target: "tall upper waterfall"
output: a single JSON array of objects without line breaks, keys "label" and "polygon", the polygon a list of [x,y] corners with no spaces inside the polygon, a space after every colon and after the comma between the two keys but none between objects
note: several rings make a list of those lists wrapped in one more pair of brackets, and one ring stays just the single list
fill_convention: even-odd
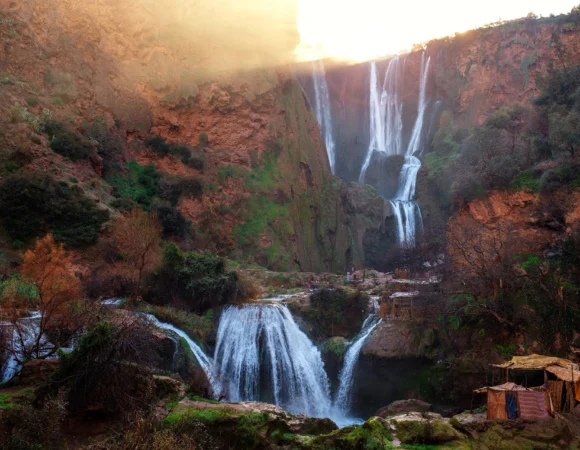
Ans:
[{"label": "tall upper waterfall", "polygon": [[319,351],[303,332],[297,326],[288,308],[284,305],[262,305],[258,306],[230,307],[223,312],[220,321],[214,358],[216,374],[222,381],[226,396],[231,401],[254,400],[264,400],[277,404],[294,413],[303,413],[317,417],[328,417],[331,412],[330,390],[328,378]]},{"label": "tall upper waterfall", "polygon": [[421,63],[419,86],[419,96],[417,116],[406,149],[403,144],[403,122],[402,117],[403,103],[400,97],[402,70],[402,66],[400,57],[395,57],[388,62],[382,86],[379,82],[378,70],[376,62],[370,62],[370,145],[360,173],[359,182],[363,184],[374,152],[379,152],[388,156],[393,155],[401,155],[406,158],[400,174],[398,188],[394,196],[390,201],[397,224],[397,233],[400,244],[404,247],[411,247],[415,246],[416,232],[422,228],[422,218],[420,209],[414,201],[417,175],[421,165],[419,157],[423,150],[422,145],[425,112],[428,104],[426,97],[426,88],[430,59],[423,53]]},{"label": "tall upper waterfall", "polygon": [[313,72],[312,77],[314,86],[315,100],[315,107],[316,115],[325,143],[331,171],[334,175],[335,171],[335,144],[333,134],[329,92],[326,77],[324,65],[322,61],[312,61],[312,68]]}]

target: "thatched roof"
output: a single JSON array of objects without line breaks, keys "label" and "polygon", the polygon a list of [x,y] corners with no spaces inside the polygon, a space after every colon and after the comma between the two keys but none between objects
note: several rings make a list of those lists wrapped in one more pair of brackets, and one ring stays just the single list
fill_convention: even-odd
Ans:
[{"label": "thatched roof", "polygon": [[512,382],[507,382],[505,383],[500,385],[483,387],[474,391],[476,393],[484,393],[488,391],[486,390],[503,391],[511,391],[526,390],[526,388],[522,386]]},{"label": "thatched roof", "polygon": [[556,375],[559,379],[567,381],[580,381],[580,366],[569,360],[561,358],[533,354],[526,356],[514,356],[511,361],[501,364],[497,364],[492,366],[512,370],[545,370]]}]

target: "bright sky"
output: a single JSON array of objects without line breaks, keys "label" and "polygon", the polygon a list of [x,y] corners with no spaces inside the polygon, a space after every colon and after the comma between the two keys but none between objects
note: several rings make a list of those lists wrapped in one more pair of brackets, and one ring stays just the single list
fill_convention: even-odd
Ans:
[{"label": "bright sky", "polygon": [[523,17],[532,12],[539,16],[569,12],[580,0],[487,0],[479,1],[457,0],[299,0],[298,25],[301,38],[301,42],[296,51],[299,58],[307,60],[328,57],[351,60],[366,60],[379,56],[397,53],[408,49],[414,44],[472,29],[499,19],[506,20]]}]

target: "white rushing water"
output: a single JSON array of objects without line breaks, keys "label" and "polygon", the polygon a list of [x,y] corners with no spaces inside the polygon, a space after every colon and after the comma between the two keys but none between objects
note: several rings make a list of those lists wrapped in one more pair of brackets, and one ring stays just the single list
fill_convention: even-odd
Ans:
[{"label": "white rushing water", "polygon": [[359,358],[360,353],[366,340],[376,327],[382,320],[377,317],[375,313],[371,313],[364,322],[361,331],[355,340],[349,347],[345,355],[343,366],[339,376],[339,387],[334,402],[334,407],[336,411],[340,411],[343,415],[347,416],[350,408],[350,395],[354,381],[354,371]]},{"label": "white rushing water", "polygon": [[403,122],[402,118],[403,106],[400,93],[402,73],[401,59],[397,56],[389,61],[382,86],[379,82],[377,66],[375,62],[370,62],[370,145],[359,176],[359,182],[363,184],[374,152],[378,152],[387,156],[396,155],[401,155],[405,157],[405,161],[402,167],[397,191],[390,202],[397,225],[397,234],[400,245],[409,248],[415,246],[417,232],[422,230],[422,218],[420,209],[414,201],[417,176],[422,163],[418,157],[422,152],[423,148],[422,143],[423,131],[425,124],[425,114],[428,104],[426,96],[426,88],[430,59],[424,52],[422,56],[419,85],[419,94],[417,115],[406,149],[403,144]]},{"label": "white rushing water", "polygon": [[322,135],[324,139],[331,170],[333,175],[335,172],[335,144],[333,134],[331,109],[330,104],[330,98],[324,65],[322,60],[312,61],[312,77],[314,86],[315,98],[315,108],[317,120],[319,124]]},{"label": "white rushing water", "polygon": [[262,386],[269,386],[272,398],[267,399],[293,413],[303,413],[315,417],[328,417],[331,413],[330,391],[328,378],[324,368],[320,352],[296,324],[286,305],[272,305],[229,307],[221,315],[214,358],[217,376],[222,380],[228,399],[232,401],[253,400],[261,400]]},{"label": "white rushing water", "polygon": [[221,392],[221,383],[213,376],[213,362],[202,349],[199,345],[188,336],[186,332],[168,323],[162,322],[153,315],[151,314],[142,314],[146,319],[159,328],[171,331],[185,340],[196,358],[207,377],[214,395],[219,395]]},{"label": "white rushing water", "polygon": [[2,331],[10,335],[6,339],[6,347],[9,351],[6,360],[1,368],[1,382],[5,382],[11,379],[20,371],[25,355],[30,354],[37,357],[46,355],[46,349],[48,341],[44,335],[39,337],[40,331],[39,321],[41,316],[39,312],[33,312],[27,317],[18,320],[18,328],[9,322],[1,323]]}]

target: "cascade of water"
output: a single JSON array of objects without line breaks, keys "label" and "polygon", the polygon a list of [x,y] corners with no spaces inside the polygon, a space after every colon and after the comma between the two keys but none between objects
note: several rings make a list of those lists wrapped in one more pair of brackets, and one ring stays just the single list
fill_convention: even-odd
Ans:
[{"label": "cascade of water", "polygon": [[319,351],[297,325],[286,305],[272,305],[229,307],[223,312],[220,321],[214,358],[217,376],[223,381],[230,401],[260,400],[260,387],[263,382],[271,384],[273,402],[294,413],[303,413],[316,417],[328,416],[331,410],[329,383]]},{"label": "cascade of water", "polygon": [[18,320],[18,328],[10,323],[4,323],[0,324],[5,329],[13,328],[7,340],[6,348],[10,349],[8,357],[1,368],[1,381],[6,382],[16,375],[22,366],[21,362],[24,358],[25,353],[29,353],[36,347],[39,351],[39,355],[33,355],[38,357],[46,355],[46,348],[48,341],[44,335],[39,337],[40,329],[39,320],[41,316],[36,311],[29,316]]},{"label": "cascade of water", "polygon": [[330,102],[330,97],[326,77],[325,69],[322,60],[312,61],[314,91],[315,93],[315,105],[316,115],[325,143],[331,171],[334,175],[335,169],[335,144],[333,136],[332,121]]},{"label": "cascade of water", "polygon": [[161,322],[154,316],[150,314],[141,314],[144,317],[157,327],[165,330],[169,330],[176,334],[185,340],[189,346],[193,354],[194,354],[207,377],[214,396],[221,394],[221,385],[218,379],[215,378],[213,374],[213,361],[205,353],[184,331],[168,323]]},{"label": "cascade of water", "polygon": [[364,343],[368,337],[376,327],[382,320],[377,317],[375,313],[371,313],[364,322],[361,331],[356,339],[348,349],[345,355],[344,364],[339,376],[339,388],[336,395],[334,403],[335,408],[343,414],[347,414],[349,409],[350,401],[350,393],[354,379],[354,370]]},{"label": "cascade of water", "polygon": [[416,156],[422,152],[422,141],[425,111],[427,107],[426,92],[426,85],[430,61],[430,57],[425,61],[426,54],[423,52],[421,65],[418,110],[417,115],[405,156],[405,162],[401,170],[398,189],[391,203],[394,215],[397,223],[399,243],[404,247],[414,247],[417,228],[422,229],[423,225],[421,212],[419,207],[413,200],[415,194],[417,175],[422,163]]},{"label": "cascade of water", "polygon": [[402,139],[403,122],[402,117],[403,103],[399,97],[399,85],[401,71],[400,66],[400,59],[398,55],[389,61],[382,86],[378,80],[378,70],[375,61],[370,63],[370,144],[359,177],[359,183],[364,183],[367,170],[370,164],[372,156],[375,151],[390,155],[400,154],[403,148]]}]

